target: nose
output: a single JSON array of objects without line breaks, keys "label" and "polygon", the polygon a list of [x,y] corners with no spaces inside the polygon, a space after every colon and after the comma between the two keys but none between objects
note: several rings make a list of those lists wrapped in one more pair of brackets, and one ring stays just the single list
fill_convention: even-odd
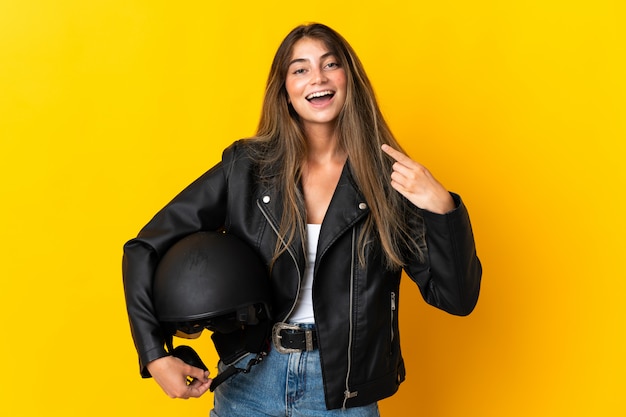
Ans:
[{"label": "nose", "polygon": [[318,69],[313,71],[311,80],[312,84],[321,84],[326,82],[327,78],[325,73],[322,69]]}]

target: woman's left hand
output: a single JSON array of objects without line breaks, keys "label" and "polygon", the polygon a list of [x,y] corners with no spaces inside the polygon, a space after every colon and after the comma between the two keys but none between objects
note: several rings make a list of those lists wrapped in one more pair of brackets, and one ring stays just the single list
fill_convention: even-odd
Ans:
[{"label": "woman's left hand", "polygon": [[408,156],[384,143],[381,149],[396,161],[393,166],[393,171],[391,174],[391,186],[406,198],[419,208],[430,211],[435,213],[444,214],[454,209],[454,202],[450,194],[432,175],[425,167],[409,158]]}]

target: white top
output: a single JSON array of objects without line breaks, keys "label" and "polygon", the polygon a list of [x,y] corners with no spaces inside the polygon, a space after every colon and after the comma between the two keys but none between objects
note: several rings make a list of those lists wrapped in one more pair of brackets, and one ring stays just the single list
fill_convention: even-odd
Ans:
[{"label": "white top", "polygon": [[292,323],[315,323],[312,298],[313,276],[313,272],[316,256],[317,248],[321,226],[321,224],[307,224],[306,258],[306,262],[303,281],[301,286],[298,300],[294,309],[288,320]]}]

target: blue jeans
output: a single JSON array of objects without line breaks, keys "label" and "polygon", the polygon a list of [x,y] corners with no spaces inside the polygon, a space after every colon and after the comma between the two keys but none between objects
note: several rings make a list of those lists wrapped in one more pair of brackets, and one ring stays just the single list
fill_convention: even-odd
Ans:
[{"label": "blue jeans", "polygon": [[[320,361],[319,350],[285,354],[281,354],[272,348],[267,357],[259,364],[252,366],[249,373],[238,373],[217,387],[214,393],[214,409],[210,411],[210,417],[255,417],[259,416],[306,417],[336,416],[351,417],[379,417],[378,407],[376,403],[362,407],[344,409],[326,410]],[[237,367],[244,367],[254,355],[250,354],[238,362]],[[220,373],[224,368],[220,362]]]}]

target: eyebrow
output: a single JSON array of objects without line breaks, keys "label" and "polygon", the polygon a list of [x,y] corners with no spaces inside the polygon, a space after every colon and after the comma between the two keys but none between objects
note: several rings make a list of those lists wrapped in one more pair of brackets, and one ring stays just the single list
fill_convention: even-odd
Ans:
[{"label": "eyebrow", "polygon": [[[309,62],[310,60],[306,58],[296,58],[289,62],[288,66],[290,66],[293,64],[298,63]],[[330,51],[320,56],[321,61],[322,60],[327,58],[330,56],[335,56],[335,53],[334,53]]]}]

